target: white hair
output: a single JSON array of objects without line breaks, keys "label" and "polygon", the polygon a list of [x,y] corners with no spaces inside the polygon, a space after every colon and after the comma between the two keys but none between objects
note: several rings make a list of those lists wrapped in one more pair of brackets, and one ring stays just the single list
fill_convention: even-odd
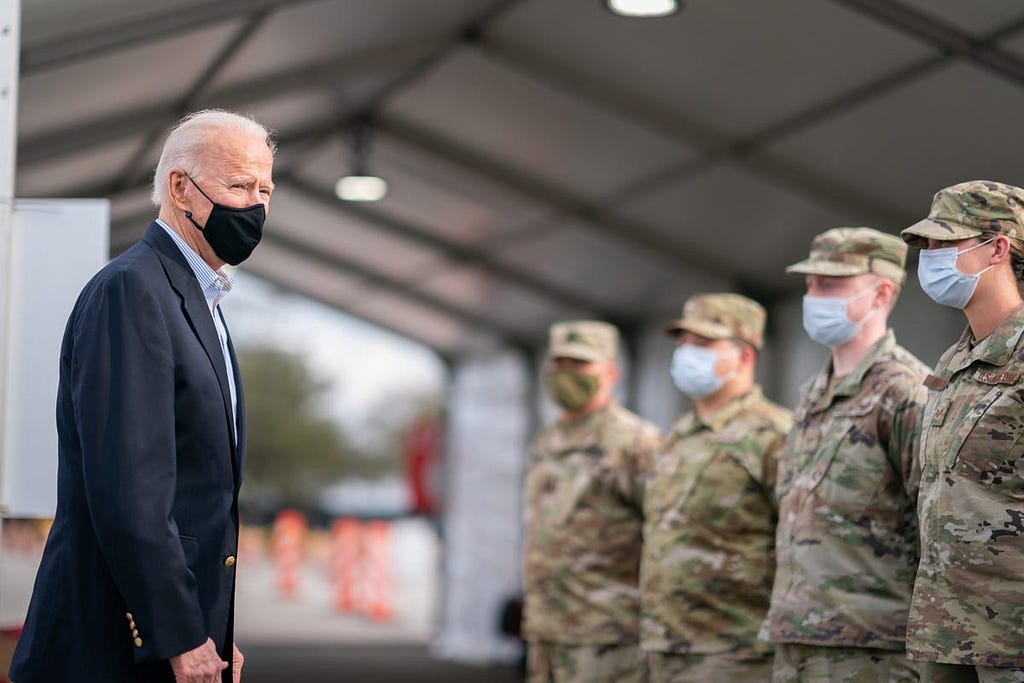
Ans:
[{"label": "white hair", "polygon": [[244,133],[265,142],[273,154],[277,148],[272,140],[270,131],[252,118],[220,109],[206,109],[187,115],[172,128],[165,142],[153,178],[152,201],[157,207],[161,206],[166,194],[168,178],[172,169],[180,168],[190,175],[197,175],[200,171],[202,155],[207,143],[207,136],[211,131],[227,129]]}]

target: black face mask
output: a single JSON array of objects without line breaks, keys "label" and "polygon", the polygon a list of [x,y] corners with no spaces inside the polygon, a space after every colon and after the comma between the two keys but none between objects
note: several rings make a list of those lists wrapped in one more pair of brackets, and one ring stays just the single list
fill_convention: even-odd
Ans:
[{"label": "black face mask", "polygon": [[230,265],[237,265],[247,259],[261,239],[266,215],[265,206],[261,203],[243,208],[232,208],[215,202],[189,177],[199,192],[214,205],[204,227],[199,225],[193,218],[191,211],[186,211],[185,215],[204,236],[216,255]]}]

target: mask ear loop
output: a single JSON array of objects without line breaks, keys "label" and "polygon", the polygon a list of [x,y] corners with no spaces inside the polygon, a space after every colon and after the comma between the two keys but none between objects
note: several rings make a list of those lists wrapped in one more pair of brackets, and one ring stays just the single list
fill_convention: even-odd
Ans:
[{"label": "mask ear loop", "polygon": [[988,238],[988,240],[956,252],[958,256],[962,254],[966,253],[978,248],[986,245],[990,243],[996,239],[995,237]]},{"label": "mask ear loop", "polygon": [[[849,320],[849,301],[853,299],[858,298],[868,292],[873,291],[877,291],[877,283],[865,288],[846,299],[847,303],[847,319]],[[850,321],[856,325],[861,326],[876,313],[881,309],[872,307],[859,321]]]},{"label": "mask ear loop", "polygon": [[[207,200],[211,202],[211,204],[216,204],[198,185],[191,177],[188,173],[184,173],[185,176]],[[200,228],[196,222],[192,220],[193,216],[191,211],[186,210],[184,215],[202,232],[203,228]]]},{"label": "mask ear loop", "polygon": [[[718,357],[719,360],[740,356],[742,354],[742,350],[739,346],[735,346],[733,349]],[[737,376],[739,368],[737,366],[730,372],[726,374],[726,376],[720,378],[723,383],[731,380]]]},{"label": "mask ear loop", "polygon": [[[972,246],[963,250],[959,250],[956,252],[957,258],[954,262],[954,266],[959,272],[958,261],[959,255],[963,254],[993,242],[997,238],[993,236],[984,242]],[[970,275],[965,273],[962,274],[980,278],[980,276],[995,266],[991,264],[977,273],[975,273]]]}]

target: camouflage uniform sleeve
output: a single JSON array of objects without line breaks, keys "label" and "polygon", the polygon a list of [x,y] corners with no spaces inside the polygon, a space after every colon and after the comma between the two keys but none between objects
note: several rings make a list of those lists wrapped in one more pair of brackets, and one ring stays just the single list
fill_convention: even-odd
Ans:
[{"label": "camouflage uniform sleeve", "polygon": [[778,515],[778,502],[776,486],[777,482],[779,462],[779,457],[786,441],[786,434],[782,433],[771,442],[765,451],[763,461],[763,468],[761,484],[769,499],[774,515]]},{"label": "camouflage uniform sleeve", "polygon": [[921,477],[919,454],[922,415],[927,397],[927,391],[923,385],[909,381],[904,385],[890,388],[893,398],[894,410],[890,413],[883,413],[882,435],[887,437],[888,448],[887,455],[895,471],[900,473],[911,504],[916,505]]},{"label": "camouflage uniform sleeve", "polygon": [[624,483],[626,489],[622,492],[625,499],[638,510],[643,511],[644,492],[647,480],[653,466],[655,456],[661,444],[661,436],[657,428],[652,425],[642,425],[639,429],[626,459],[626,465],[628,469],[628,481]]}]

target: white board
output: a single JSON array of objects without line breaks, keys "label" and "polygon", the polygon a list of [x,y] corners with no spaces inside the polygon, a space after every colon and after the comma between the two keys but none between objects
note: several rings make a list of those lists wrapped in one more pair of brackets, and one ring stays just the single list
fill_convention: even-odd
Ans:
[{"label": "white board", "polygon": [[5,375],[2,385],[6,390],[6,413],[2,433],[4,454],[0,476],[0,503],[5,504],[7,517],[52,517],[56,506],[57,442],[55,411],[60,346],[66,322],[82,286],[108,261],[110,212],[108,199],[58,200],[16,200],[12,224],[8,343]]}]

